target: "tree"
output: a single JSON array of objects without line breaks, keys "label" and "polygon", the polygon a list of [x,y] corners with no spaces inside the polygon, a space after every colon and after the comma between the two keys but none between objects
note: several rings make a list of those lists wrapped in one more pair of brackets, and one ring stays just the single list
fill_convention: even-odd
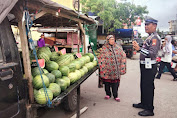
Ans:
[{"label": "tree", "polygon": [[100,16],[101,20],[103,20],[103,23],[105,24],[103,24],[106,30],[107,30],[111,27],[112,23],[113,20],[114,22],[114,18],[113,14],[115,7],[116,3],[115,0],[82,0],[81,3],[83,7],[82,8],[82,12],[86,13],[88,12],[92,12],[96,14],[94,15]]},{"label": "tree", "polygon": [[123,24],[127,24],[129,28],[133,22],[134,24],[135,22],[135,21],[138,16],[142,19],[143,19],[143,15],[148,13],[147,8],[146,6],[142,7],[138,5],[137,7],[135,4],[127,3],[119,3],[115,1],[117,0],[82,0],[81,2],[83,7],[82,11],[85,13],[89,12],[89,11],[94,13],[99,16],[100,16],[101,20],[103,20],[104,24],[103,24],[105,29],[108,31],[113,31],[117,28],[123,28]]}]

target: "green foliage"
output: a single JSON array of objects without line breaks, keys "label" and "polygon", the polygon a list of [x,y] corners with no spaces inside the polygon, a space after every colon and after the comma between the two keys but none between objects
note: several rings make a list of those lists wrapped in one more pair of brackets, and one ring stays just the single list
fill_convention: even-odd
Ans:
[{"label": "green foliage", "polygon": [[119,3],[115,0],[81,0],[82,6],[83,6],[82,11],[85,13],[89,12],[89,11],[94,13],[100,17],[104,24],[103,24],[105,29],[109,32],[114,31],[114,29],[119,28],[123,28],[123,24],[125,24],[125,23],[130,27],[132,23],[135,23],[135,19],[136,21],[137,17],[140,17],[142,21],[143,19],[143,15],[148,13],[147,8],[148,7],[144,6],[143,7],[139,5],[137,6],[128,2],[123,3]]}]

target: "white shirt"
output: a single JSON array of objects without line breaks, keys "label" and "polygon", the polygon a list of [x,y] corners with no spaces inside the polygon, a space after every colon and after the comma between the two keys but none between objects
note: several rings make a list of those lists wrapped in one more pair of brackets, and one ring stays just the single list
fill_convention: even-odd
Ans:
[{"label": "white shirt", "polygon": [[164,57],[161,58],[161,61],[166,62],[167,62],[171,63],[172,59],[172,45],[170,44],[169,48],[170,52],[168,54],[166,51],[165,47],[163,47],[163,50],[165,53]]}]

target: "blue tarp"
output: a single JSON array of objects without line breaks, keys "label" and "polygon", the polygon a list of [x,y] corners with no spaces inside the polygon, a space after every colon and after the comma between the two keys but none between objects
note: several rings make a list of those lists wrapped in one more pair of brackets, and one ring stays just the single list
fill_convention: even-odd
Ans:
[{"label": "blue tarp", "polygon": [[115,29],[115,33],[119,36],[117,37],[127,38],[131,38],[132,37],[133,29]]}]

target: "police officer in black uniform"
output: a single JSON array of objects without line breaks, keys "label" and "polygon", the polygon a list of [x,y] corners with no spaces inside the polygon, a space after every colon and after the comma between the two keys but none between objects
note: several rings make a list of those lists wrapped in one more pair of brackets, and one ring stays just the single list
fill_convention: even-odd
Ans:
[{"label": "police officer in black uniform", "polygon": [[141,80],[140,84],[141,92],[141,102],[137,104],[133,104],[133,107],[137,108],[141,108],[145,110],[139,112],[138,115],[143,116],[153,116],[154,114],[153,110],[154,110],[153,102],[154,98],[154,80],[157,70],[156,58],[159,50],[160,50],[160,38],[158,34],[156,32],[157,23],[158,21],[152,18],[147,16],[145,19],[145,30],[149,35],[147,39],[145,40],[142,48],[141,49],[136,41],[133,41],[133,46],[135,50],[140,51],[140,64]]}]

